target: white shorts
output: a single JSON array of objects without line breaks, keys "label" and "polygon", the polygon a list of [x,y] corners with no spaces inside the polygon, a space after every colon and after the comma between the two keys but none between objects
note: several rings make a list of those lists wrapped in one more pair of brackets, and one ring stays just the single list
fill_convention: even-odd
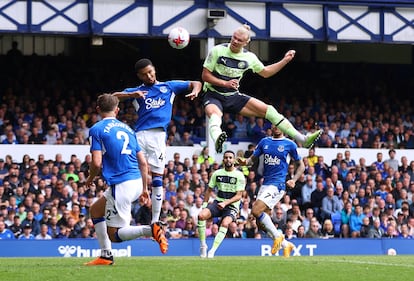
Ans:
[{"label": "white shorts", "polygon": [[107,226],[119,228],[129,226],[131,221],[131,206],[132,202],[138,199],[142,192],[143,188],[142,179],[136,179],[123,182],[119,184],[114,185],[114,187],[110,186],[104,193],[104,197],[106,198],[106,202],[105,217]]},{"label": "white shorts", "polygon": [[148,162],[149,166],[149,171],[163,175],[166,161],[166,132],[162,129],[152,129],[150,130],[145,130],[137,132],[136,135],[138,143],[142,150]]},{"label": "white shorts", "polygon": [[272,185],[262,185],[259,190],[256,200],[260,200],[266,204],[269,209],[273,209],[276,204],[282,199],[285,193],[284,189],[279,191],[279,190],[276,186]]}]

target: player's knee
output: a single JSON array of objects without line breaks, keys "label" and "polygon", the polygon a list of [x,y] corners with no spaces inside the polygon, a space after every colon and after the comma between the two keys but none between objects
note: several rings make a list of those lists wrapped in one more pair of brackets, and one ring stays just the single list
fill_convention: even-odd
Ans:
[{"label": "player's knee", "polygon": [[118,233],[118,229],[117,228],[109,227],[108,226],[108,230],[107,230],[109,238],[112,241],[110,242],[119,243],[124,241],[119,237]]},{"label": "player's knee", "polygon": [[253,207],[251,211],[252,215],[257,218],[263,213],[263,212],[264,211],[259,208],[257,208]]},{"label": "player's knee", "polygon": [[209,212],[205,212],[205,210],[204,210],[200,212],[198,216],[198,220],[204,221],[210,218],[210,216]]}]

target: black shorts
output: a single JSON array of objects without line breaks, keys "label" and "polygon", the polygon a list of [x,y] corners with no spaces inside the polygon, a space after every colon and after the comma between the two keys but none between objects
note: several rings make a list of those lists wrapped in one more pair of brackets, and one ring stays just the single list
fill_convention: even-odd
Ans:
[{"label": "black shorts", "polygon": [[238,211],[234,206],[230,205],[227,206],[223,209],[219,209],[218,207],[218,203],[220,203],[216,200],[215,199],[212,203],[208,204],[207,208],[209,209],[213,218],[223,218],[227,216],[231,217],[233,221],[236,221],[238,215]]},{"label": "black shorts", "polygon": [[227,96],[218,93],[213,91],[206,91],[203,96],[203,103],[204,107],[209,104],[214,104],[219,107],[222,112],[226,112],[236,114],[240,113],[251,97],[247,95],[237,92],[231,95]]}]

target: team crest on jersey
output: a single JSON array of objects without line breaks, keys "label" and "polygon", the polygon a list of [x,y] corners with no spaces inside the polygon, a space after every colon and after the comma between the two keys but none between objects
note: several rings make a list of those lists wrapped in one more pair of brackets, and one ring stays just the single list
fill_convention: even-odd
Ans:
[{"label": "team crest on jersey", "polygon": [[277,150],[280,152],[283,152],[285,150],[283,145],[279,145]]},{"label": "team crest on jersey", "polygon": [[264,145],[263,149],[266,150],[268,149],[268,145]]},{"label": "team crest on jersey", "polygon": [[168,90],[166,86],[161,86],[159,90],[160,90],[161,93],[167,93]]},{"label": "team crest on jersey", "polygon": [[241,60],[238,64],[238,68],[241,69],[247,68],[246,67],[246,62],[242,61]]}]

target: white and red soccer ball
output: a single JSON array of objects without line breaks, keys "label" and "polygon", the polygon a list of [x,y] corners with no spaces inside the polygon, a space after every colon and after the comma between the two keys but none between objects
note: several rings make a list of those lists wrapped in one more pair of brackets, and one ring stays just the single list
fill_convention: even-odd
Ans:
[{"label": "white and red soccer ball", "polygon": [[189,32],[184,28],[180,27],[176,27],[170,30],[168,37],[168,41],[171,47],[177,49],[182,49],[184,48],[189,44],[190,38]]}]

